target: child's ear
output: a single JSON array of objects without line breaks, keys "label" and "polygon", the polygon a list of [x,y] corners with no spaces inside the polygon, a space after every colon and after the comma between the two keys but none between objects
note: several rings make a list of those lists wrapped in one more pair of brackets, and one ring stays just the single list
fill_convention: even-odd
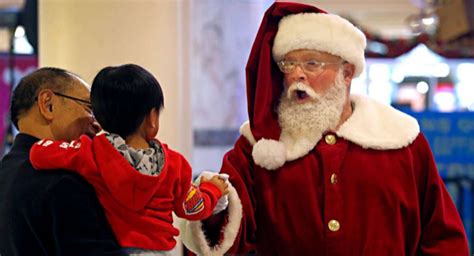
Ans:
[{"label": "child's ear", "polygon": [[146,139],[149,140],[150,140],[156,137],[157,134],[159,129],[159,113],[154,107],[149,113],[146,118],[145,120],[146,124]]}]

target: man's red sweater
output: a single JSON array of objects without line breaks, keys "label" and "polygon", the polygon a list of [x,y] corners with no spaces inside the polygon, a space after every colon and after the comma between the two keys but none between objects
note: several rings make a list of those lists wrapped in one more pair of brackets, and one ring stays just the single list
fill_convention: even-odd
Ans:
[{"label": "man's red sweater", "polygon": [[37,169],[66,169],[78,172],[95,188],[98,197],[104,209],[109,222],[121,246],[155,250],[171,250],[177,244],[173,237],[179,235],[179,231],[172,226],[173,220],[172,215],[173,211],[180,217],[192,220],[201,220],[210,216],[221,194],[220,190],[210,182],[201,183],[199,187],[192,186],[192,173],[190,165],[182,155],[168,148],[166,144],[162,144],[165,162],[161,172],[158,176],[143,175],[132,167],[129,163],[113,146],[104,135],[99,135],[92,140],[86,136],[81,136],[78,141],[68,142],[45,140],[40,141],[32,147],[30,156],[33,166]]}]

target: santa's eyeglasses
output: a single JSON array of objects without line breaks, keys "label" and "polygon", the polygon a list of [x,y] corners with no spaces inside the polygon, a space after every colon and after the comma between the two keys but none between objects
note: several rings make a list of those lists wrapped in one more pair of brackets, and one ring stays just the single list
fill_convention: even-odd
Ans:
[{"label": "santa's eyeglasses", "polygon": [[301,61],[289,61],[283,60],[278,62],[277,63],[277,64],[280,70],[284,73],[291,73],[295,70],[297,66],[300,66],[304,72],[312,73],[316,73],[321,72],[324,68],[325,66],[332,65],[338,65],[346,63],[344,61],[334,62],[323,62],[315,60]]}]

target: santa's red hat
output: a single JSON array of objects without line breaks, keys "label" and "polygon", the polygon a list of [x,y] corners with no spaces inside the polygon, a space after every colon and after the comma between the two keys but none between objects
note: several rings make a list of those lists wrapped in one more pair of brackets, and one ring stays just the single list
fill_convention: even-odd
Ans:
[{"label": "santa's red hat", "polygon": [[276,169],[289,159],[285,155],[285,148],[279,141],[281,130],[278,123],[278,116],[276,110],[283,88],[283,75],[276,64],[275,60],[280,60],[289,51],[299,49],[313,49],[334,54],[355,65],[357,75],[363,71],[364,62],[365,37],[356,27],[346,20],[338,16],[328,14],[323,10],[310,5],[282,2],[276,2],[265,13],[251,51],[246,69],[249,123],[242,126],[241,133],[251,141],[254,146],[252,154],[256,164],[267,169]]}]

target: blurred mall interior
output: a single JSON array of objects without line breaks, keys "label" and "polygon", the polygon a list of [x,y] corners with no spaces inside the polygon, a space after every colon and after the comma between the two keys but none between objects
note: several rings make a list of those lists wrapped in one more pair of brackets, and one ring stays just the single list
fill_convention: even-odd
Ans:
[{"label": "blurred mall interior", "polygon": [[[218,171],[224,154],[232,146],[239,134],[238,128],[247,118],[245,68],[250,49],[264,12],[274,1],[268,0],[99,0],[0,0],[0,156],[8,151],[16,131],[9,122],[8,111],[11,92],[21,77],[39,67],[56,66],[74,71],[90,83],[95,74],[104,66],[134,63],[144,66],[156,76],[163,87],[166,100],[158,137],[185,155],[190,161],[196,175],[205,170]],[[313,4],[328,11],[346,17],[363,30],[369,40],[366,52],[367,64],[364,73],[352,83],[352,92],[370,96],[416,117],[432,148],[440,172],[460,212],[472,247],[474,243],[473,235],[474,151],[474,0],[360,0],[307,0],[298,2]]]}]

